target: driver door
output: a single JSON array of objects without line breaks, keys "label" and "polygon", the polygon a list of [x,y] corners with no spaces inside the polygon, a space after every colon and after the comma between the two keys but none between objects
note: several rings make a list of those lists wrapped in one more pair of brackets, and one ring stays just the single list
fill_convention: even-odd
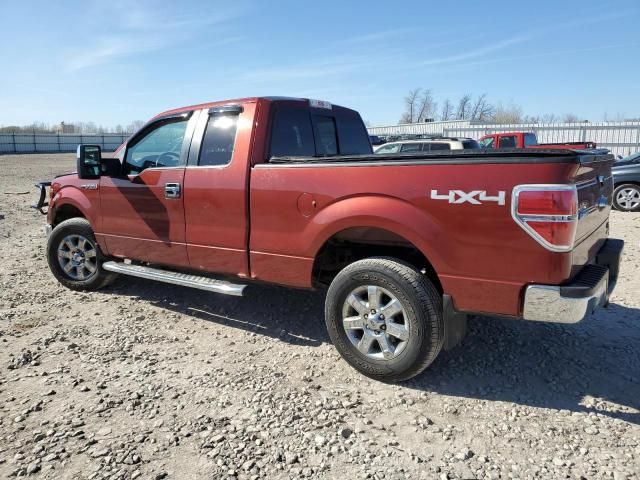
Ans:
[{"label": "driver door", "polygon": [[188,151],[198,111],[162,118],[148,125],[127,142],[123,163],[123,174],[119,177],[100,177],[101,228],[109,254],[118,257],[147,262],[182,267],[189,265],[185,240],[185,227],[183,182]]}]

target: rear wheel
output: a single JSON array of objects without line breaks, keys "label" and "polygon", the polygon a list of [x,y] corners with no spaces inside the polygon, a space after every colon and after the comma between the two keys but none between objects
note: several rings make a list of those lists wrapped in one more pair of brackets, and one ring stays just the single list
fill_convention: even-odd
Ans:
[{"label": "rear wheel", "polygon": [[367,376],[380,380],[392,382],[406,380],[420,373],[433,362],[442,347],[444,334],[441,296],[431,282],[413,267],[398,260],[386,258],[370,258],[355,262],[343,269],[334,279],[327,293],[325,316],[329,334],[338,351],[349,364]]},{"label": "rear wheel", "polygon": [[73,218],[62,222],[54,228],[48,240],[47,247],[47,258],[50,269],[59,282],[70,289],[79,290],[94,290],[103,287],[114,279],[116,275],[101,269],[104,258],[97,243],[89,222],[83,218]]},{"label": "rear wheel", "polygon": [[614,190],[613,199],[613,205],[617,210],[631,212],[640,211],[640,186],[633,184],[621,184]]}]

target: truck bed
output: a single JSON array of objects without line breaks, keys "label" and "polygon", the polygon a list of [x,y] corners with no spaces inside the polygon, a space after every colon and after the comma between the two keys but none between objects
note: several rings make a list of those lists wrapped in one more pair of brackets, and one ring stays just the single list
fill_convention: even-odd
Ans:
[{"label": "truck bed", "polygon": [[379,154],[314,157],[270,157],[268,164],[320,164],[351,163],[382,164],[386,162],[405,163],[435,163],[458,164],[489,163],[503,164],[508,163],[588,163],[600,160],[612,160],[612,156],[604,155],[596,155],[588,151],[563,149],[537,149],[516,148],[512,149],[480,149],[433,152],[402,153],[383,155]]}]

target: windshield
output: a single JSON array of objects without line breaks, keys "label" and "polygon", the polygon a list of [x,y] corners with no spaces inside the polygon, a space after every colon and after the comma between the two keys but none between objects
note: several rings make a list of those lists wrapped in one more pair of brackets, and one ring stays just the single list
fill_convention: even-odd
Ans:
[{"label": "windshield", "polygon": [[616,160],[616,164],[640,163],[640,152],[638,152],[618,160]]}]

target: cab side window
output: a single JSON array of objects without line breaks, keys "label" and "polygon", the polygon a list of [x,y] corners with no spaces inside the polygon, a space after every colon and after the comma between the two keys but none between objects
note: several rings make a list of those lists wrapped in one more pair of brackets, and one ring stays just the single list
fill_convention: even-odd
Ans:
[{"label": "cab side window", "polygon": [[494,137],[488,137],[479,142],[480,148],[495,148],[495,141]]},{"label": "cab side window", "polygon": [[154,128],[138,139],[134,139],[134,143],[127,146],[124,164],[124,174],[137,174],[148,168],[184,166],[186,159],[181,157],[181,152],[187,124],[186,118],[175,121],[161,122]]},{"label": "cab side window", "polygon": [[516,136],[501,136],[500,139],[499,148],[516,148],[517,146],[517,141]]},{"label": "cab side window", "polygon": [[451,150],[450,144],[446,143],[430,143],[430,151],[440,151]]},{"label": "cab side window", "polygon": [[383,146],[376,150],[375,154],[387,154],[398,153],[400,149],[400,144],[389,144]]},{"label": "cab side window", "polygon": [[203,166],[222,166],[230,163],[232,158],[236,136],[238,117],[237,115],[214,115],[210,116],[208,121],[200,151],[198,165]]}]

